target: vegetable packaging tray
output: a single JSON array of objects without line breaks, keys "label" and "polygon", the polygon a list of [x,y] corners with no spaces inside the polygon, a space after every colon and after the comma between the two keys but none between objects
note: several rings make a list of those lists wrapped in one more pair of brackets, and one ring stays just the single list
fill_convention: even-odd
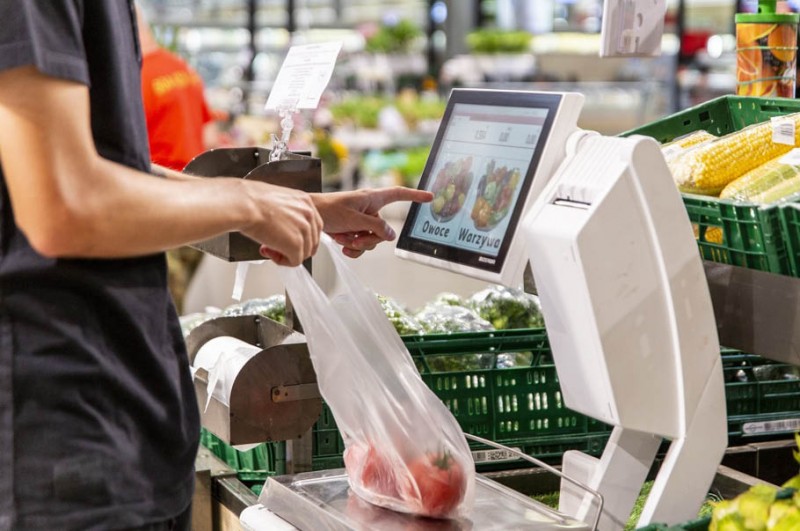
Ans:
[{"label": "vegetable packaging tray", "polygon": [[[212,149],[197,156],[184,168],[184,172],[193,175],[205,177],[238,177],[311,192],[321,192],[321,163],[320,159],[297,153],[287,153],[283,160],[269,162],[270,150],[258,147],[232,148]],[[263,260],[256,242],[238,232],[232,232],[193,244],[195,248],[230,262],[257,260]]]}]

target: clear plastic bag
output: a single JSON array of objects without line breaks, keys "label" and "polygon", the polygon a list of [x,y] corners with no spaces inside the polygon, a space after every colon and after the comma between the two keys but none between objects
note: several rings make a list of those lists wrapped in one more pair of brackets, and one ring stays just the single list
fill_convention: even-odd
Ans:
[{"label": "clear plastic bag", "polygon": [[284,323],[286,307],[285,296],[281,293],[264,298],[256,298],[233,304],[222,310],[219,316],[228,317],[237,317],[247,315],[258,315],[266,317],[280,323]]},{"label": "clear plastic bag", "polygon": [[417,335],[423,333],[423,327],[399,302],[389,297],[382,295],[376,295],[386,316],[394,327],[396,331],[399,335]]},{"label": "clear plastic bag", "polygon": [[497,329],[539,328],[544,326],[544,320],[540,308],[538,297],[520,290],[497,285],[489,287],[472,295],[467,303],[475,309],[480,316],[489,322]]},{"label": "clear plastic bag", "polygon": [[774,125],[770,121],[754,124],[721,137],[692,146],[672,159],[667,158],[668,165],[679,190],[686,193],[709,195],[718,195],[729,184],[746,173],[769,161],[786,154],[792,150],[800,137],[800,113],[784,116],[785,121],[792,122],[792,133],[795,139],[793,145],[775,142],[773,136]]},{"label": "clear plastic bag", "polygon": [[687,150],[691,148],[705,143],[715,139],[716,136],[703,130],[699,130],[680,137],[672,141],[661,146],[662,152],[665,158],[668,162],[680,156]]},{"label": "clear plastic bag", "polygon": [[786,162],[786,155],[778,158],[771,160],[744,174],[727,185],[720,194],[721,199],[733,199],[739,201],[766,204],[779,201],[800,191],[800,161]]},{"label": "clear plastic bag", "polygon": [[185,315],[179,317],[182,332],[185,339],[193,329],[216,316],[212,314],[198,312]]},{"label": "clear plastic bag", "polygon": [[429,303],[413,317],[422,325],[425,333],[447,333],[494,330],[493,325],[478,315],[476,311],[466,307],[437,303]]},{"label": "clear plastic bag", "polygon": [[456,294],[448,292],[441,292],[436,296],[432,302],[434,304],[440,304],[452,306],[466,306],[466,301],[460,296]]},{"label": "clear plastic bag", "polygon": [[468,513],[473,503],[475,472],[470,450],[460,426],[445,406],[420,378],[411,356],[387,318],[374,294],[359,281],[329,237],[323,237],[323,244],[327,246],[338,274],[341,294],[326,296],[304,268],[279,268],[282,279],[303,326],[321,394],[332,411],[346,446],[344,457],[351,488],[362,498],[374,504],[402,512],[438,518],[460,517]]}]

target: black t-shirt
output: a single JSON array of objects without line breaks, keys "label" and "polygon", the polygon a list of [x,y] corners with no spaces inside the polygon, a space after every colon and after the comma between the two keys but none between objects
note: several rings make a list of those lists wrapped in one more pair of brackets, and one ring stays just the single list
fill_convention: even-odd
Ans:
[{"label": "black t-shirt", "polygon": [[[131,259],[109,260],[48,259],[36,253],[16,225],[4,176],[0,165],[0,529],[108,529],[130,527],[172,517],[189,505],[193,490],[193,468],[199,437],[199,417],[178,320],[166,286],[166,267],[164,254]],[[31,64],[44,74],[90,86],[92,131],[98,152],[105,158],[142,170],[149,168],[149,153],[140,90],[140,56],[132,6],[130,0],[27,0],[0,2],[0,70]]]}]

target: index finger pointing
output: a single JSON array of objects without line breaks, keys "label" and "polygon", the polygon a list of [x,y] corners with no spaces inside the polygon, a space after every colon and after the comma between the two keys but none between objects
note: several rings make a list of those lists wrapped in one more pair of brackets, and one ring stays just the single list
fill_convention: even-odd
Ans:
[{"label": "index finger pointing", "polygon": [[409,201],[423,203],[429,202],[433,200],[433,195],[430,191],[421,190],[398,186],[374,190],[374,201],[381,207],[394,202],[403,201]]}]

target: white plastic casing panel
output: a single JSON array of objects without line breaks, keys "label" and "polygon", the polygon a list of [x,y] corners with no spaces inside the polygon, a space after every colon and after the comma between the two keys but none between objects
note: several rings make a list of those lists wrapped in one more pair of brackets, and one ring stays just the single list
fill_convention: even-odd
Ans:
[{"label": "white plastic casing panel", "polygon": [[566,406],[614,425],[671,438],[683,435],[720,354],[710,296],[688,217],[659,148],[654,140],[641,137],[624,138],[585,137],[575,155],[565,162],[531,210],[522,226],[563,393]]},{"label": "white plastic casing panel", "polygon": [[660,55],[666,8],[666,0],[604,0],[602,23],[600,57],[626,56],[653,56]]}]

